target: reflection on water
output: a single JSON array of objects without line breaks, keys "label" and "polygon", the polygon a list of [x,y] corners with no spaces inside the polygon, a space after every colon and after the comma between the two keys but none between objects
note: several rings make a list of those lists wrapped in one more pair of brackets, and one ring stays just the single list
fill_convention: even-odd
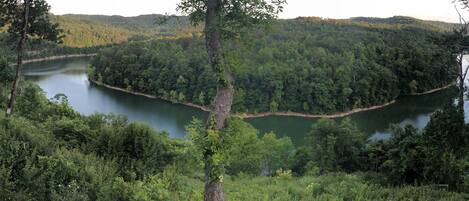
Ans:
[{"label": "reflection on water", "polygon": [[[388,130],[391,124],[398,124],[402,126],[409,124],[422,129],[429,121],[432,113],[453,101],[457,94],[454,89],[449,89],[432,94],[420,96],[404,97],[399,98],[394,104],[384,108],[368,111],[354,114],[349,117],[363,131],[369,135],[371,139],[381,139],[389,137]],[[308,119],[296,117],[268,117],[266,118],[253,119],[247,120],[252,124],[263,132],[273,131],[282,136],[291,136],[296,143],[301,143],[303,137],[310,129],[317,119]],[[339,118],[338,122],[344,118]]]},{"label": "reflection on water", "polygon": [[207,114],[196,109],[184,106],[173,104],[158,100],[150,99],[143,97],[130,95],[122,92],[107,89],[90,84],[87,78],[86,71],[86,67],[89,62],[88,59],[69,59],[61,61],[33,63],[25,66],[24,74],[27,78],[35,81],[46,93],[47,97],[52,98],[55,94],[62,93],[68,96],[70,104],[73,108],[83,114],[88,115],[96,112],[120,114],[128,116],[129,120],[147,122],[153,127],[158,130],[167,131],[173,137],[184,137],[185,133],[184,126],[191,121],[193,117],[205,119]]},{"label": "reflection on water", "polygon": [[[146,98],[108,89],[90,84],[87,79],[86,70],[89,60],[85,58],[77,58],[58,61],[34,63],[25,66],[24,75],[38,84],[46,93],[49,99],[58,93],[67,94],[72,107],[81,113],[87,115],[97,112],[127,115],[131,121],[145,121],[158,130],[165,130],[173,137],[181,137],[185,135],[184,126],[188,124],[193,117],[203,119],[207,118],[207,113],[191,107],[173,104],[163,101]],[[356,123],[356,125],[373,139],[381,139],[388,137],[387,130],[390,124],[397,124],[401,125],[410,124],[418,128],[422,128],[429,122],[430,116],[433,112],[454,101],[457,94],[453,88],[436,93],[422,96],[408,97],[402,97],[394,104],[388,107],[355,114],[349,117]],[[272,131],[281,136],[290,136],[295,143],[301,144],[305,135],[317,119],[310,119],[298,117],[265,117],[247,120],[263,133]]]}]

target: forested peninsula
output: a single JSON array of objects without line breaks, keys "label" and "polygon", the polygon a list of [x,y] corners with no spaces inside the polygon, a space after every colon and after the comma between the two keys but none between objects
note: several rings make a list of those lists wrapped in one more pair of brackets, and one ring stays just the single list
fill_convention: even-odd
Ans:
[{"label": "forested peninsula", "polygon": [[[329,116],[387,104],[391,102],[401,95],[419,94],[448,86],[455,81],[456,59],[442,41],[448,29],[440,24],[427,22],[405,17],[396,17],[384,19],[366,18],[356,18],[345,20],[324,19],[311,17],[274,21],[268,30],[260,29],[241,36],[237,41],[227,41],[225,47],[226,57],[236,79],[236,88],[233,109],[234,113],[252,115],[263,113],[276,114],[301,114],[312,116]],[[216,78],[209,67],[204,42],[200,36],[194,33],[191,37],[134,40],[117,46],[102,49],[93,60],[89,78],[103,84],[168,100],[177,103],[191,103],[205,107],[209,106],[215,95],[216,89]]]},{"label": "forested peninsula", "polygon": [[[296,201],[353,201],[456,201],[469,200],[469,124],[465,122],[467,93],[464,55],[469,51],[469,23],[459,25],[421,20],[407,17],[377,18],[357,18],[339,20],[310,17],[287,20],[276,20],[286,1],[240,0],[178,0],[177,10],[188,17],[145,15],[133,17],[86,15],[57,16],[50,14],[51,7],[46,0],[0,1],[0,103],[0,148],[0,201],[171,201],[190,200],[219,201]],[[405,108],[363,115],[368,119],[380,119],[383,115],[398,116],[398,122],[389,117],[384,121],[389,127],[388,138],[373,139],[365,129],[381,134],[371,122],[367,128],[360,128],[358,118],[306,120],[299,118],[284,118],[281,126],[293,128],[288,136],[271,131],[278,121],[266,121],[267,131],[236,117],[236,113],[254,116],[268,114],[294,114],[323,116],[349,113],[390,104],[399,96],[431,93],[453,84],[456,79],[458,84],[454,93],[443,93],[441,97],[425,96],[423,100],[404,103]],[[207,117],[198,112],[172,110],[185,108],[152,102],[135,96],[114,96],[105,90],[95,90],[86,83],[86,69],[90,81],[106,87],[152,98],[159,98],[205,109],[213,102],[213,109]],[[83,59],[23,66],[22,62],[96,54],[91,63]],[[111,110],[98,110],[92,112],[116,112],[116,114],[82,113],[76,102],[85,107],[104,108],[115,105]],[[185,129],[172,131],[163,125],[175,123]],[[469,0],[456,1],[469,10]],[[405,126],[409,118],[420,122]],[[301,135],[302,123],[310,128]],[[293,138],[301,140],[301,144],[294,143]],[[400,1],[403,8],[411,5]],[[60,85],[60,90],[47,90]],[[132,2],[137,6],[150,5]],[[147,123],[133,122],[141,119]]]}]

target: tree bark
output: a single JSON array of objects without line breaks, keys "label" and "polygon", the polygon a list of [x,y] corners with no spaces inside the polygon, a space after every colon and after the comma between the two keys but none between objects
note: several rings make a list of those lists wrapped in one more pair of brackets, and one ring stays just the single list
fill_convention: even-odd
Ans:
[{"label": "tree bark", "polygon": [[[215,120],[215,128],[219,130],[225,127],[225,121],[230,115],[234,92],[233,84],[234,80],[232,73],[224,60],[221,42],[220,24],[219,20],[222,13],[222,9],[221,0],[207,0],[207,10],[205,24],[205,30],[206,46],[210,64],[217,77],[218,82],[217,87],[217,93],[215,98],[212,103],[212,111],[208,120],[210,125],[211,118]],[[210,160],[205,160],[205,174],[206,176],[204,197],[205,201],[224,201],[224,193],[222,184],[219,179],[210,178],[212,167],[215,164],[211,164]],[[212,152],[206,152],[204,157],[207,159],[211,157]]]},{"label": "tree bark", "polygon": [[17,95],[17,91],[18,85],[20,78],[21,70],[23,59],[23,48],[25,41],[27,37],[27,30],[28,26],[29,14],[30,0],[25,0],[24,5],[24,20],[23,18],[24,26],[17,47],[17,57],[16,72],[14,80],[12,84],[12,88],[8,101],[6,109],[6,116],[8,117],[12,115],[15,100]]},{"label": "tree bark", "polygon": [[465,79],[468,71],[467,70],[469,69],[464,69],[464,55],[462,52],[459,56],[458,61],[459,68],[458,69],[458,82],[459,94],[458,101],[457,105],[460,112],[464,113],[464,103],[465,85]]}]

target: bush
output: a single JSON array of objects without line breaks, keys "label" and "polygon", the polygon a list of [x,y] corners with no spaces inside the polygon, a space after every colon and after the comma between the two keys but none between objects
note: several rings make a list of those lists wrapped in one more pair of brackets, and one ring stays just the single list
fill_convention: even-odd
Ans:
[{"label": "bush", "polygon": [[311,132],[307,135],[305,145],[298,150],[296,157],[296,164],[294,169],[300,174],[304,173],[308,170],[305,166],[313,162],[319,169],[321,174],[322,173],[344,171],[352,171],[359,170],[361,166],[360,161],[360,155],[365,148],[366,136],[353,125],[350,119],[345,119],[340,123],[335,122],[334,120],[326,119],[322,119],[313,125]]},{"label": "bush", "polygon": [[242,172],[253,175],[266,175],[270,176],[274,175],[276,170],[281,169],[289,169],[294,155],[294,148],[293,144],[289,138],[277,138],[274,133],[268,133],[261,137],[259,135],[259,131],[249,124],[239,119],[233,118],[227,122],[227,126],[224,131],[225,147],[225,154],[227,158],[226,167],[228,175],[236,175]]},{"label": "bush", "polygon": [[177,156],[175,151],[171,146],[171,142],[166,133],[159,133],[155,131],[147,125],[138,123],[132,123],[121,127],[102,128],[100,135],[95,148],[100,156],[104,157],[111,160],[116,160],[119,165],[119,172],[126,180],[143,179],[146,175],[153,174],[160,172],[169,164],[173,163],[176,156]]}]

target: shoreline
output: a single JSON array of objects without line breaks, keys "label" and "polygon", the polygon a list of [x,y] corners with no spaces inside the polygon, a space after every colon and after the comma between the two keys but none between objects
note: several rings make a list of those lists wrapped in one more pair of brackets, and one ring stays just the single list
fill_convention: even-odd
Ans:
[{"label": "shoreline", "polygon": [[109,85],[102,83],[99,82],[88,78],[89,82],[102,87],[109,89],[126,93],[134,95],[146,97],[152,99],[158,99],[162,100],[175,104],[179,104],[195,108],[199,109],[206,112],[210,112],[211,111],[208,107],[199,105],[193,103],[187,102],[182,102],[174,103],[169,100],[165,99],[165,98],[138,92],[129,91],[125,89]]},{"label": "shoreline", "polygon": [[[265,112],[257,114],[235,113],[231,115],[243,119],[248,119],[275,116],[301,117],[306,118],[327,118],[331,119],[344,117],[349,116],[356,113],[368,111],[383,108],[393,104],[397,101],[393,100],[384,104],[373,106],[365,108],[359,108],[351,110],[351,111],[332,114],[326,114],[322,115],[314,114],[307,114],[295,112],[278,112],[274,113],[270,112]],[[130,94],[135,95],[141,96],[153,99],[158,99],[170,102],[172,102],[164,98],[153,95],[146,94],[138,92],[129,91],[125,89],[101,83],[91,79],[87,79],[92,83],[99,86],[105,87],[105,88]],[[199,109],[206,112],[210,112],[211,111],[208,107],[199,105],[192,103],[186,102],[181,103],[174,103],[179,104]]]},{"label": "shoreline", "polygon": [[342,112],[331,114],[318,115],[314,114],[308,114],[296,112],[274,112],[276,113],[269,112],[265,112],[257,114],[248,114],[244,113],[240,114],[234,114],[233,116],[239,117],[243,119],[259,118],[273,116],[299,117],[306,118],[316,118],[314,119],[321,118],[332,119],[346,117],[351,115],[357,113],[373,110],[383,108],[393,104],[396,103],[396,99],[391,101],[380,105],[370,106],[372,107],[360,108],[354,109],[347,112]]},{"label": "shoreline", "polygon": [[[398,100],[395,99],[391,101],[380,105],[371,106],[364,108],[358,108],[345,112],[341,112],[330,114],[310,114],[295,112],[264,112],[256,114],[240,113],[235,113],[231,115],[242,119],[246,119],[259,118],[273,116],[298,117],[315,119],[319,118],[323,118],[332,119],[345,117],[354,114],[362,112],[374,110],[384,108],[393,104]],[[169,102],[175,104],[179,104],[201,110],[205,112],[211,112],[211,109],[207,107],[188,102],[179,102],[175,103],[165,98],[138,92],[129,91],[125,89],[113,86],[98,82],[94,80],[88,78],[89,82],[94,84],[100,86],[113,90],[122,92],[134,95],[141,96],[153,99],[158,99]],[[88,57],[98,55],[96,54],[74,54],[68,55],[54,56],[36,59],[24,60],[23,64],[45,61],[59,60],[62,59],[84,57]],[[426,95],[438,92],[449,88],[455,85],[455,81],[445,86],[420,93],[414,93],[406,95],[408,96],[415,96]]]},{"label": "shoreline", "polygon": [[33,63],[37,62],[48,61],[58,60],[65,59],[73,58],[86,57],[96,56],[98,54],[94,53],[92,54],[73,54],[67,55],[53,56],[40,58],[34,59],[23,60],[23,64]]},{"label": "shoreline", "polygon": [[[389,106],[397,102],[396,99],[389,102],[379,105],[372,106],[364,108],[357,108],[346,112],[342,112],[331,114],[322,114],[324,115],[316,114],[308,114],[296,112],[274,112],[276,113],[268,112],[264,112],[256,114],[240,113],[235,113],[231,115],[243,119],[249,119],[267,117],[274,116],[297,117],[316,119],[321,118],[332,119],[346,117],[357,113],[369,111],[384,108]],[[95,81],[91,79],[87,79],[92,83],[109,89],[118,91],[134,95],[141,96],[153,99],[158,99],[169,102],[175,104],[179,104],[199,109],[205,112],[210,112],[211,110],[207,107],[188,102],[178,103],[174,103],[164,98],[153,95],[146,94],[138,92],[129,91],[125,89],[109,85]],[[450,84],[443,87],[438,88],[430,90],[426,92],[419,93],[415,93],[409,96],[415,96],[426,95],[444,90],[449,88],[453,86],[454,82]]]},{"label": "shoreline", "polygon": [[418,96],[430,94],[438,92],[449,88],[455,85],[456,83],[457,82],[453,82],[445,86],[437,88],[424,92],[418,93],[413,93],[407,95],[409,96]]}]

